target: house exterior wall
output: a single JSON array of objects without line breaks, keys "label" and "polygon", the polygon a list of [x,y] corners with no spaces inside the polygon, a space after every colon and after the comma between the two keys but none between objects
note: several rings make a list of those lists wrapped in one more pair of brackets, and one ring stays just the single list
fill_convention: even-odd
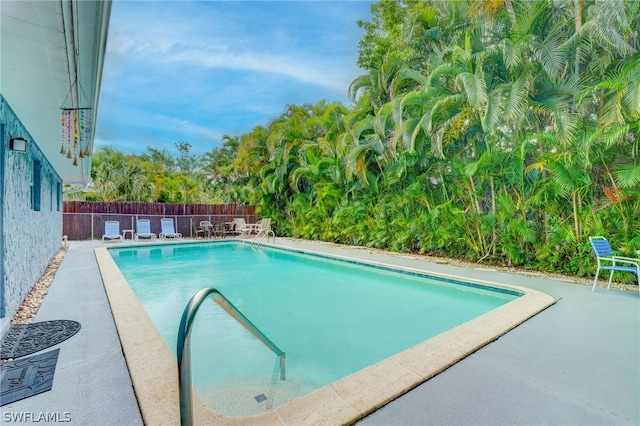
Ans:
[{"label": "house exterior wall", "polygon": [[[60,177],[29,134],[4,98],[0,94],[0,135],[2,146],[2,175],[0,179],[2,195],[2,212],[0,222],[2,256],[1,263],[2,283],[0,299],[0,335],[4,334],[12,318],[27,295],[61,247],[62,239],[62,183]],[[9,142],[11,137],[24,137],[28,142],[28,151],[24,153],[9,151]]]}]

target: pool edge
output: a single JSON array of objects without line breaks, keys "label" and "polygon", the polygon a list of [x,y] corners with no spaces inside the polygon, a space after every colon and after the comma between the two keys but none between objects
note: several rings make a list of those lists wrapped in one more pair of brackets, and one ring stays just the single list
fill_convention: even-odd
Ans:
[{"label": "pool edge", "polygon": [[[329,418],[337,424],[353,423],[443,371],[555,303],[553,298],[536,290],[487,281],[462,278],[466,280],[491,286],[512,289],[521,292],[523,296],[439,335],[282,406],[259,415],[242,417],[225,416],[208,408],[198,396],[194,395],[195,417],[199,424],[326,424]],[[95,248],[95,253],[139,406],[145,424],[178,424],[180,420],[178,394],[177,361],[159,334],[105,247]],[[395,268],[391,264],[357,259],[361,264],[373,263]],[[434,276],[461,280],[454,275],[434,274]],[[321,253],[325,257],[355,259]],[[291,250],[288,246],[272,245],[276,248]],[[411,270],[412,268],[396,267],[400,270]],[[297,251],[313,253],[310,249]]]}]

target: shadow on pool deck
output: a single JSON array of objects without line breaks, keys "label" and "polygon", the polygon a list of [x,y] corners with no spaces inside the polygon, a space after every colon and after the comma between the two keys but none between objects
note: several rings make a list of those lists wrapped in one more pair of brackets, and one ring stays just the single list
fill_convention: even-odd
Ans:
[{"label": "shadow on pool deck", "polygon": [[[488,424],[640,424],[640,297],[639,293],[597,288],[595,294],[586,286],[439,264],[428,264],[430,271],[475,279],[504,282],[541,291],[555,297],[557,303],[477,352],[360,421],[363,425]],[[36,317],[37,321],[64,319],[79,321],[83,327],[78,334],[56,346],[60,351],[52,390],[2,407],[2,423],[31,423],[27,420],[53,413],[78,425],[139,425],[142,421],[92,248],[118,244],[96,242],[73,242]],[[337,248],[333,245],[280,241],[289,246],[304,247],[376,261],[385,257],[362,249]],[[394,256],[385,260],[411,268],[418,261]]]}]

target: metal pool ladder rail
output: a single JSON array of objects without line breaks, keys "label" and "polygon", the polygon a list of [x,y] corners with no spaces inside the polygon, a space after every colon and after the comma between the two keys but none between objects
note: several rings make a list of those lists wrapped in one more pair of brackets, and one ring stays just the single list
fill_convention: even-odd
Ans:
[{"label": "metal pool ladder rail", "polygon": [[262,242],[265,237],[267,238],[267,243],[269,240],[269,236],[273,237],[273,242],[275,242],[275,236],[274,232],[270,229],[260,231],[254,238],[251,243],[251,246],[255,245],[259,246]]},{"label": "metal pool ladder rail", "polygon": [[199,308],[206,299],[210,298],[215,302],[237,321],[260,340],[280,358],[280,380],[285,380],[285,367],[286,357],[285,352],[280,349],[245,316],[219,291],[214,288],[203,288],[194,295],[185,308],[181,320],[177,344],[180,406],[181,425],[193,425],[192,398],[190,339],[192,324]]}]

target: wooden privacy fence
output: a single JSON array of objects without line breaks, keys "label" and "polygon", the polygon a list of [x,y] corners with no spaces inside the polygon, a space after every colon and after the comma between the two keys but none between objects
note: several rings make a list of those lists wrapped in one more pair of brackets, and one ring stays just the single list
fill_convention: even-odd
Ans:
[{"label": "wooden privacy fence", "polygon": [[201,221],[206,220],[212,223],[230,222],[235,218],[244,218],[246,222],[253,223],[260,219],[256,213],[256,207],[251,205],[223,204],[175,204],[132,202],[102,202],[64,201],[63,206],[63,233],[70,240],[100,239],[104,233],[104,221],[119,221],[121,230],[136,230],[136,219],[141,218],[150,220],[152,232],[159,234],[161,229],[160,220],[165,217],[174,219],[176,230],[186,237],[195,237],[195,229]]}]

